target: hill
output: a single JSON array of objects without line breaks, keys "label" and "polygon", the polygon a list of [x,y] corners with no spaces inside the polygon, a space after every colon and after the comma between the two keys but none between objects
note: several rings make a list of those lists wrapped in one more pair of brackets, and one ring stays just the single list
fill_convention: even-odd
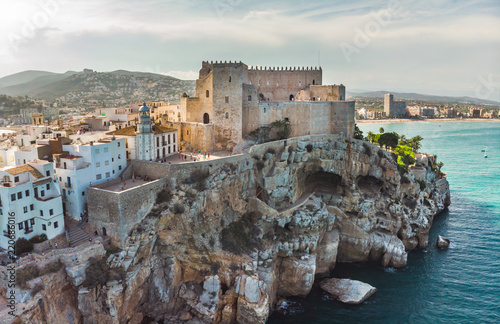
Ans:
[{"label": "hill", "polygon": [[385,94],[390,93],[394,94],[394,99],[411,100],[427,101],[431,102],[454,103],[468,104],[479,105],[493,105],[498,106],[499,102],[464,96],[460,97],[441,96],[429,95],[413,93],[399,93],[388,91],[381,91],[359,92],[354,92],[350,91],[347,95],[356,98],[376,98],[383,99]]},{"label": "hill", "polygon": [[27,96],[52,102],[57,101],[73,106],[84,106],[88,107],[104,105],[108,106],[123,105],[135,101],[152,100],[177,101],[182,93],[186,92],[191,95],[194,93],[195,81],[180,80],[173,77],[159,74],[121,70],[109,72],[97,72],[87,69],[82,72],[74,72],[70,71],[63,74],[52,73],[32,78],[25,77],[27,81],[23,83],[0,88],[0,94],[5,94],[13,96]]},{"label": "hill", "polygon": [[19,84],[25,83],[33,80],[39,77],[44,76],[54,75],[57,74],[52,72],[32,70],[28,70],[10,75],[0,78],[0,87],[6,87]]},{"label": "hill", "polygon": [[46,75],[42,75],[30,80],[23,83],[8,86],[0,88],[0,94],[3,94],[13,96],[20,96],[29,95],[37,89],[42,87],[65,79],[77,73],[73,71],[69,71],[62,74],[51,73]]}]

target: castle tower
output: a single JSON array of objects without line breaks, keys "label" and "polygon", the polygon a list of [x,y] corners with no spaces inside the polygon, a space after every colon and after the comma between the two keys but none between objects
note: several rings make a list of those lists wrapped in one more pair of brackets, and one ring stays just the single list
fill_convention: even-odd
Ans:
[{"label": "castle tower", "polygon": [[154,142],[153,138],[154,136],[150,114],[150,110],[145,103],[139,110],[139,122],[137,125],[136,140],[137,156],[138,160],[147,160],[145,161],[153,160],[154,156],[154,150],[153,146]]}]

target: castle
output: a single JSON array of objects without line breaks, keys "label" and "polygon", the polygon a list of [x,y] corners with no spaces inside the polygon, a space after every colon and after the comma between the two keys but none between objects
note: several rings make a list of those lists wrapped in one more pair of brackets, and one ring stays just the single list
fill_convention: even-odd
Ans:
[{"label": "castle", "polygon": [[322,85],[322,68],[252,68],[241,62],[202,62],[202,67],[199,72],[199,77],[196,81],[195,96],[190,98],[186,93],[181,96],[181,121],[171,121],[166,118],[159,123],[178,129],[180,145],[184,148],[207,151],[220,150],[231,150],[249,136],[252,131],[278,120],[288,120],[291,126],[291,137],[319,134],[344,134],[352,137],[354,130],[354,113],[355,101],[345,101],[345,85]]}]

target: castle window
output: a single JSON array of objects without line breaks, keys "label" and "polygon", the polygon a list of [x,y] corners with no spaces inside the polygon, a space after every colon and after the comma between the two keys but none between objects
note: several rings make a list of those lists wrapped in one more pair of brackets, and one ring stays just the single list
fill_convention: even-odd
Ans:
[{"label": "castle window", "polygon": [[[207,113],[205,113],[203,117],[203,123],[205,124],[209,124],[210,120],[209,119],[209,114]],[[188,134],[189,136],[189,133]]]},{"label": "castle window", "polygon": [[289,99],[290,101],[294,101],[294,95],[292,94],[290,94]]},{"label": "castle window", "polygon": [[302,82],[300,80],[299,82],[299,86],[302,86]]},{"label": "castle window", "polygon": [[267,86],[269,86],[269,81],[267,81]]},{"label": "castle window", "polygon": [[315,80],[313,78],[312,84],[315,85]]},{"label": "castle window", "polygon": [[266,108],[264,108],[264,113],[266,113]]},{"label": "castle window", "polygon": [[229,96],[225,96],[225,103],[229,103]]},{"label": "castle window", "polygon": [[229,76],[229,82],[231,82],[232,78],[231,80],[231,76]]},{"label": "castle window", "polygon": [[277,81],[276,86],[279,86],[279,82],[278,83]]},{"label": "castle window", "polygon": [[248,97],[248,101],[252,101],[252,97],[250,94]]},{"label": "castle window", "polygon": [[209,90],[206,90],[206,97],[209,98],[209,94],[210,94]]},{"label": "castle window", "polygon": [[228,119],[229,115],[226,111],[225,117],[227,118],[225,119]]},{"label": "castle window", "polygon": [[259,87],[261,84],[260,79],[258,82]]},{"label": "castle window", "polygon": [[189,135],[189,130],[186,130],[186,135]]}]

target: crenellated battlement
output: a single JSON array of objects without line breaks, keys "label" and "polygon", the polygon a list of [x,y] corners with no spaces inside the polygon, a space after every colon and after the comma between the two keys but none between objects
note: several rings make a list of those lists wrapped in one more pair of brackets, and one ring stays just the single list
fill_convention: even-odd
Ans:
[{"label": "crenellated battlement", "polygon": [[263,66],[265,67],[259,66],[250,66],[248,71],[259,71],[280,72],[292,72],[313,71],[322,71],[322,67],[271,67]]}]

